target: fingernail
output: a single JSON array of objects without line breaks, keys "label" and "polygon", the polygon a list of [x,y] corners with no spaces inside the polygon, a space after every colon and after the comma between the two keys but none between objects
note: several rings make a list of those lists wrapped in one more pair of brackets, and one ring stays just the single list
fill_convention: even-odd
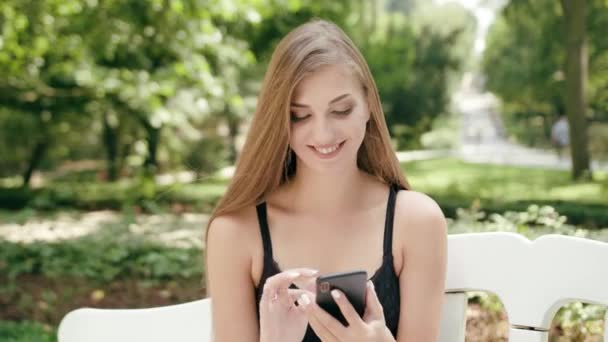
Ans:
[{"label": "fingernail", "polygon": [[301,305],[306,306],[309,304],[310,304],[310,300],[307,295],[308,294],[302,294],[300,297],[299,302]]},{"label": "fingernail", "polygon": [[299,277],[300,275],[300,273],[298,272],[289,272],[288,275],[288,277],[293,278]]},{"label": "fingernail", "polygon": [[370,279],[367,284],[368,287],[372,289],[374,289],[374,285],[372,281]]},{"label": "fingernail", "polygon": [[333,290],[332,289],[331,294],[334,299],[338,299],[340,298],[340,294],[337,290]]}]

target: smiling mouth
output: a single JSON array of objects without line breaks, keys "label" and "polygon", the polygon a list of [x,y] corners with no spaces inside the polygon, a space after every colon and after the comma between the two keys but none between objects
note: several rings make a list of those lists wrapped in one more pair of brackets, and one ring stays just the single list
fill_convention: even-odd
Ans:
[{"label": "smiling mouth", "polygon": [[342,142],[326,148],[320,148],[310,145],[308,146],[312,149],[319,154],[323,155],[324,156],[330,156],[334,154],[341,149],[342,146],[344,145],[345,141],[342,141]]}]

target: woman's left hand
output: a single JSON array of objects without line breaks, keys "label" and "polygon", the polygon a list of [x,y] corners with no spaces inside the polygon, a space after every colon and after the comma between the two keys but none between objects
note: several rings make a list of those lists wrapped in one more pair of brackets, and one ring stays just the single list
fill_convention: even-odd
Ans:
[{"label": "woman's left hand", "polygon": [[368,281],[366,292],[366,307],[362,319],[352,305],[341,291],[337,290],[332,290],[332,295],[349,325],[345,327],[343,324],[317,305],[313,294],[309,294],[306,299],[300,298],[298,302],[304,304],[305,309],[310,326],[321,340],[330,342],[355,341],[396,341],[387,327],[386,327],[383,309],[375,292],[372,281]]}]

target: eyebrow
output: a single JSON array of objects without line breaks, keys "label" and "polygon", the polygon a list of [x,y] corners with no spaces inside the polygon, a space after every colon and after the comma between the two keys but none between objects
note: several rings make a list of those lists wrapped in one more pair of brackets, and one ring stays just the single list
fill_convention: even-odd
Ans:
[{"label": "eyebrow", "polygon": [[[328,103],[331,104],[336,102],[344,98],[349,96],[351,94],[349,93],[345,93],[335,98]],[[308,107],[308,105],[301,104],[297,103],[291,103],[291,106],[296,107]]]}]

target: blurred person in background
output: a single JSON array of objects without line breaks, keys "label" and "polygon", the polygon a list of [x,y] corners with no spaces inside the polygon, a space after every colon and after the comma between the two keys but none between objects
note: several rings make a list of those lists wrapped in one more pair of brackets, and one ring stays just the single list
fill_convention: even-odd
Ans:
[{"label": "blurred person in background", "polygon": [[551,140],[552,144],[556,150],[557,155],[560,160],[564,156],[565,150],[569,145],[570,140],[569,133],[569,124],[565,115],[561,115],[557,121],[553,125],[551,131]]}]

